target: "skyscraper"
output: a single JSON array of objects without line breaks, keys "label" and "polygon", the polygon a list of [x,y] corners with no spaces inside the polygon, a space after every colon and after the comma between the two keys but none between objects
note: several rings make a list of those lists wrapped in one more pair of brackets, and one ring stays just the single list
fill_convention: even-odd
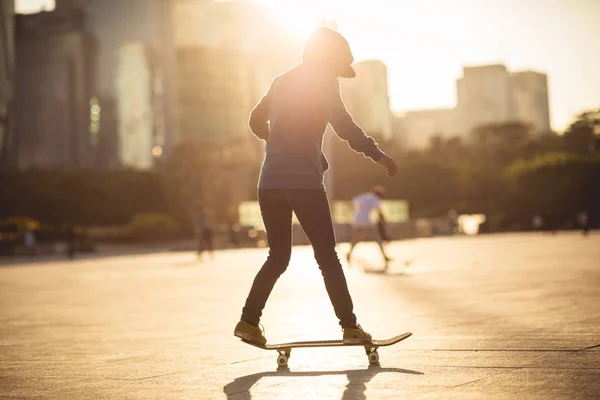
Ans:
[{"label": "skyscraper", "polygon": [[28,15],[19,15],[17,19],[16,58],[17,64],[15,101],[17,124],[16,147],[11,152],[15,165],[20,168],[79,169],[93,167],[93,141],[89,131],[90,113],[89,103],[91,99],[93,67],[95,56],[95,47],[93,39],[85,29],[85,17],[82,10],[63,6],[54,11]]},{"label": "skyscraper", "polygon": [[132,42],[121,45],[116,72],[117,100],[117,108],[118,156],[121,166],[139,169],[151,169],[154,165],[153,149],[157,143],[155,136],[156,130],[156,112],[154,108],[156,74],[153,62],[151,49],[142,42]]},{"label": "skyscraper", "polygon": [[457,104],[455,109],[440,109],[408,111],[396,118],[396,133],[400,135],[405,146],[416,148],[426,147],[431,137],[435,135],[447,136],[460,135],[467,135],[478,126],[492,123],[521,122],[529,124],[534,132],[541,133],[550,131],[550,120],[547,77],[543,73],[528,71],[509,72],[504,65],[484,65],[486,66],[463,67],[463,76],[457,80]]},{"label": "skyscraper", "polygon": [[14,34],[14,20],[15,14],[14,0],[0,0],[0,168],[7,166],[9,153],[13,147],[15,139],[14,134],[14,128],[13,109],[12,105],[14,92],[15,57]]},{"label": "skyscraper", "polygon": [[[95,90],[94,97],[98,99],[101,110],[99,129],[99,149],[102,168],[118,168],[125,158],[118,146],[120,139],[127,136],[126,130],[128,125],[119,120],[119,104],[130,100],[119,100],[119,91],[123,84],[117,84],[115,72],[119,69],[121,74],[125,74],[124,68],[129,64],[120,64],[124,57],[123,46],[129,43],[136,43],[144,47],[147,54],[152,54],[153,90],[147,92],[153,96],[143,101],[153,103],[152,115],[145,118],[153,121],[155,132],[155,145],[163,147],[167,153],[173,144],[174,128],[174,49],[172,40],[173,8],[173,0],[80,0],[86,3],[86,27],[96,40],[98,51],[95,80]],[[77,0],[62,0],[68,2]],[[132,52],[129,57],[135,57]]]},{"label": "skyscraper", "polygon": [[504,65],[485,65],[487,66],[463,67],[463,77],[457,80],[457,111],[460,130],[466,134],[481,124],[506,122],[512,119],[512,100],[510,74]]},{"label": "skyscraper", "polygon": [[231,140],[248,136],[247,118],[251,108],[267,90],[273,78],[294,65],[300,58],[301,46],[279,28],[264,5],[245,1],[228,1],[224,2],[177,0],[173,3],[173,40],[176,51],[177,66],[176,81],[177,92],[176,111],[177,140]]},{"label": "skyscraper", "polygon": [[550,131],[550,120],[548,91],[547,76],[542,73],[531,71],[519,71],[510,74],[513,114],[513,119],[524,122],[531,125],[534,132],[544,133]]},{"label": "skyscraper", "polygon": [[535,132],[546,132],[550,130],[549,104],[547,78],[545,74],[532,71],[509,72],[504,65],[489,65],[474,67],[463,67],[463,77],[457,80],[457,118],[460,131],[466,134],[479,125],[512,121],[518,121],[530,124]]}]

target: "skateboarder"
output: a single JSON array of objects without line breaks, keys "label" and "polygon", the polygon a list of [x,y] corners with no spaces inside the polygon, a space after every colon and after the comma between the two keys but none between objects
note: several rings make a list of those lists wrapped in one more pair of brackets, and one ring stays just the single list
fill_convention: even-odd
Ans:
[{"label": "skateboarder", "polygon": [[[384,224],[384,219],[381,207],[381,200],[385,194],[385,189],[381,186],[375,186],[371,192],[364,193],[353,198],[352,202],[355,213],[353,224],[353,234],[350,251],[347,254],[347,262],[351,261],[352,252],[357,244],[365,239],[368,233],[377,231],[376,239],[381,251],[382,256],[386,262],[391,260],[384,251],[383,243],[386,239],[385,231],[381,228]],[[371,219],[371,214],[373,210],[377,210],[379,217],[377,225]]]},{"label": "skateboarder", "polygon": [[255,135],[266,142],[266,154],[258,183],[258,197],[270,249],[267,259],[255,278],[241,315],[241,320],[235,328],[234,335],[250,342],[264,344],[266,339],[259,323],[266,302],[279,276],[286,270],[291,256],[292,242],[292,213],[294,212],[312,244],[317,262],[322,273],[327,291],[343,331],[343,339],[349,341],[369,341],[372,337],[358,325],[342,267],[335,249],[335,239],[331,215],[322,177],[328,165],[322,151],[322,141],[327,125],[331,124],[339,137],[347,142],[354,151],[361,153],[384,166],[389,177],[393,177],[397,170],[396,162],[379,149],[375,141],[358,126],[347,111],[341,98],[338,77],[352,77],[356,75],[351,65],[354,60],[347,42],[341,34],[328,28],[318,28],[305,45],[301,63],[276,78],[265,95],[251,112],[249,126]]}]

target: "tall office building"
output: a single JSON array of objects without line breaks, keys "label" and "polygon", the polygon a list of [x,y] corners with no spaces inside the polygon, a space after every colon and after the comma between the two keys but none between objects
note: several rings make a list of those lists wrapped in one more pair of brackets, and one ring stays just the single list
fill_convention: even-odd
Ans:
[{"label": "tall office building", "polygon": [[19,15],[17,19],[16,56],[16,81],[15,104],[17,127],[15,148],[11,150],[14,165],[20,169],[34,168],[67,169],[89,168],[93,166],[93,139],[89,131],[90,111],[89,101],[92,95],[92,80],[95,56],[95,43],[85,28],[85,17],[81,9],[68,7],[59,1],[56,11],[27,15]]},{"label": "tall office building", "polygon": [[479,125],[490,123],[500,123],[510,121],[518,121],[530,124],[535,132],[548,132],[550,128],[550,120],[547,77],[544,73],[528,71],[509,72],[504,65],[490,65],[475,67],[463,67],[463,77],[457,80],[457,110],[460,130],[466,134]]},{"label": "tall office building", "polygon": [[[144,91],[150,96],[143,101],[153,105],[145,119],[154,121],[154,146],[159,146],[155,155],[167,152],[173,146],[174,126],[174,50],[172,40],[173,0],[64,0],[65,1],[85,1],[86,27],[97,43],[98,53],[96,68],[94,96],[97,100],[101,113],[98,136],[99,165],[104,168],[119,168],[123,161],[132,158],[123,154],[124,148],[120,147],[121,139],[128,136],[127,128],[131,124],[121,120],[119,115],[123,115],[123,110],[119,111],[119,105],[131,100],[119,96],[128,96],[127,92],[122,90],[123,82],[117,83],[117,70],[121,77],[128,74],[125,70],[129,64],[135,69],[143,68],[133,61],[142,53],[127,44],[132,43],[145,48],[144,53],[152,55],[151,66],[153,76],[151,84],[144,77],[144,81],[153,88]],[[123,53],[123,48],[129,48],[128,52]],[[123,62],[129,57],[131,63]],[[148,165],[148,159],[143,164]]]},{"label": "tall office building", "polygon": [[231,51],[212,48],[191,47],[178,49],[176,66],[177,80],[177,88],[176,122],[177,130],[176,142],[181,143],[192,141],[207,141],[219,143],[250,137],[247,126],[248,113],[253,104],[250,98],[248,70],[240,67],[244,60],[243,54]]},{"label": "tall office building", "polygon": [[14,27],[15,9],[14,0],[0,0],[0,169],[9,166],[9,155],[14,146],[15,139],[14,130],[13,105],[15,69],[15,48]]},{"label": "tall office building", "polygon": [[532,71],[522,71],[518,72],[513,72],[510,75],[513,109],[513,119],[530,124],[534,132],[546,133],[550,131],[550,121],[549,102],[547,78],[546,74]]},{"label": "tall office building", "polygon": [[[118,119],[118,88],[114,80],[123,43],[136,42],[144,43],[153,52],[153,68],[161,96],[153,109],[159,125],[156,145],[163,147],[166,155],[184,140],[194,139],[199,140],[247,135],[247,113],[268,87],[272,78],[291,66],[299,57],[301,48],[291,46],[285,35],[278,31],[266,7],[259,3],[244,1],[180,0],[62,0],[67,2],[81,1],[85,4],[87,28],[96,39],[98,51],[95,95],[102,110],[99,127],[99,146],[103,154],[103,165],[115,168],[120,165],[118,154],[118,139],[127,133],[118,132],[123,125]],[[213,118],[199,119],[199,115],[217,115],[225,112],[237,115],[236,130],[231,130],[231,123],[222,125],[228,135],[214,135],[216,123]],[[232,76],[231,86],[239,84],[237,89],[214,90],[216,86],[227,87],[227,83],[211,80],[219,76]],[[205,97],[210,89],[212,101],[198,100]],[[191,109],[189,101],[203,108]],[[234,92],[240,97],[229,103]],[[206,58],[209,53],[215,54],[216,59]],[[240,83],[241,75],[250,81]],[[199,87],[201,83],[211,83],[205,88]],[[207,62],[206,66],[194,63]],[[214,112],[219,106],[223,111]],[[219,69],[228,68],[228,72]]]},{"label": "tall office building", "polygon": [[203,1],[175,0],[173,7],[173,42],[176,49],[176,86],[177,90],[176,113],[176,141],[196,139],[201,140],[229,140],[248,137],[247,118],[252,107],[268,89],[272,79],[292,66],[300,59],[301,47],[279,28],[265,6],[254,2],[238,1]]},{"label": "tall office building", "polygon": [[157,86],[155,82],[156,77],[151,49],[142,42],[131,42],[121,46],[116,73],[117,99],[117,128],[118,136],[117,147],[120,166],[138,169],[151,169],[154,165],[155,156],[160,155],[156,151],[157,141],[155,135],[157,128],[156,112],[154,108],[156,94],[155,90]]},{"label": "tall office building", "polygon": [[485,65],[487,66],[464,67],[462,77],[457,80],[457,108],[407,111],[395,119],[395,133],[401,135],[402,142],[408,147],[417,148],[426,147],[431,137],[435,135],[447,136],[466,135],[479,126],[491,123],[522,122],[530,125],[534,133],[550,132],[550,119],[547,77],[544,73],[529,71],[509,72],[504,65]]},{"label": "tall office building", "polygon": [[510,74],[504,65],[485,65],[487,66],[463,67],[463,77],[457,80],[457,109],[459,125],[462,132],[467,133],[479,125],[504,122],[512,119],[512,102]]}]

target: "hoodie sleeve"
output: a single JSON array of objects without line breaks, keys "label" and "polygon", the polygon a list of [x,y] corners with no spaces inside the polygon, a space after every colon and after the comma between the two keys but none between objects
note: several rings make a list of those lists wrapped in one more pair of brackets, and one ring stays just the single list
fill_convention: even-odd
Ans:
[{"label": "hoodie sleeve", "polygon": [[341,96],[339,81],[335,79],[326,87],[326,95],[329,119],[329,122],[336,133],[341,139],[347,141],[350,148],[359,153],[361,153],[375,161],[379,161],[384,153],[379,149],[377,144],[373,138],[367,135],[356,123],[347,110]]},{"label": "hoodie sleeve", "polygon": [[253,134],[259,138],[266,141],[269,138],[270,130],[268,122],[270,118],[270,114],[272,99],[274,94],[274,90],[277,79],[272,82],[268,91],[250,113],[249,126]]}]

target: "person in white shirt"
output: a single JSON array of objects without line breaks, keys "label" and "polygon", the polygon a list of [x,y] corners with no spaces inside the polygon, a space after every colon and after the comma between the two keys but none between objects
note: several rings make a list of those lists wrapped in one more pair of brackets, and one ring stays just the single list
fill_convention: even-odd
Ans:
[{"label": "person in white shirt", "polygon": [[[353,250],[358,243],[364,240],[367,234],[376,231],[377,223],[371,220],[372,211],[377,210],[380,222],[384,221],[381,205],[381,200],[385,194],[385,189],[380,186],[375,186],[371,192],[364,193],[357,196],[352,199],[353,208],[355,213],[353,223],[353,235],[350,250],[347,255],[348,262],[350,262]],[[387,261],[391,260],[386,254],[383,245],[383,239],[380,234],[376,232],[376,239],[381,251],[383,258]]]}]

